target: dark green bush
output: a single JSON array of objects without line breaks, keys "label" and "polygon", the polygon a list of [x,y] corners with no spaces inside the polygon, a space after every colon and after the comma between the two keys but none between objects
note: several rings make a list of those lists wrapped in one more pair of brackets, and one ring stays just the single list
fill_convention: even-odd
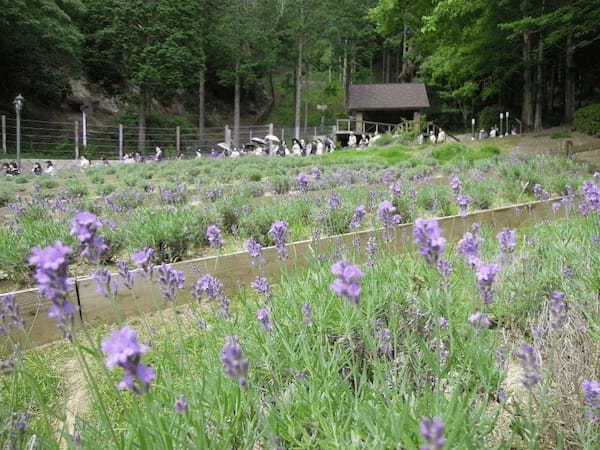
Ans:
[{"label": "dark green bush", "polygon": [[495,125],[500,127],[500,113],[504,113],[504,109],[497,105],[492,105],[484,108],[481,112],[479,116],[479,121],[476,127],[483,129],[488,130]]},{"label": "dark green bush", "polygon": [[595,136],[600,136],[600,104],[591,104],[576,111],[574,119],[574,126],[580,131]]}]

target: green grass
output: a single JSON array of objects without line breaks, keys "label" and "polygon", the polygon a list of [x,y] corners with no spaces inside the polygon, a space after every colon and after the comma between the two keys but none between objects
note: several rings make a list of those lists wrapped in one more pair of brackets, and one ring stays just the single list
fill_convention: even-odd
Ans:
[{"label": "green grass", "polygon": [[407,161],[412,159],[411,148],[404,146],[393,146],[391,147],[379,148],[364,150],[348,149],[338,150],[324,157],[332,160],[336,160],[350,158],[362,159],[365,158],[375,158],[384,160],[387,164],[392,165],[402,161]]},{"label": "green grass", "polygon": [[564,139],[573,137],[571,135],[571,134],[565,131],[560,131],[562,132],[555,132],[550,135],[551,139]]},{"label": "green grass", "polygon": [[491,145],[487,145],[478,149],[468,147],[462,144],[446,144],[436,148],[432,152],[433,157],[442,164],[446,164],[453,161],[463,159],[471,163],[477,160],[490,158],[496,155],[500,154],[500,149]]}]

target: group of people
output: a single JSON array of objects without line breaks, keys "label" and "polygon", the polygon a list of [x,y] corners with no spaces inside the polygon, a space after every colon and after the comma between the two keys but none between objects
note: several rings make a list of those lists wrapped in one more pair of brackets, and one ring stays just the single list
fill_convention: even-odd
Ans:
[{"label": "group of people", "polygon": [[[46,166],[45,170],[39,162],[35,162],[32,171],[33,175],[39,176],[44,174],[51,175],[54,173],[54,166],[52,162],[48,160],[46,162]],[[20,175],[22,172],[18,165],[15,161],[10,162],[6,162],[2,164],[2,168],[4,175],[12,177]]]},{"label": "group of people", "polygon": [[[225,157],[237,158],[243,155],[270,156],[278,156],[282,157],[289,156],[298,156],[321,155],[335,150],[335,143],[331,138],[327,137],[323,139],[319,138],[307,142],[303,139],[292,138],[292,142],[291,151],[285,142],[277,143],[273,142],[264,146],[262,145],[248,145],[241,151],[234,147],[232,150],[226,148],[222,154]],[[213,150],[210,155],[214,157],[221,155]],[[197,150],[197,158],[202,157]]]},{"label": "group of people", "polygon": [[446,142],[447,136],[444,130],[440,128],[434,128],[430,131],[424,131],[420,133],[417,137],[417,145],[423,145],[428,140],[433,144],[444,143]]},{"label": "group of people", "polygon": [[381,135],[378,133],[373,136],[370,134],[364,134],[360,135],[360,139],[352,132],[349,136],[348,141],[348,145],[347,143],[348,148],[353,148],[366,149],[378,139]]},{"label": "group of people", "polygon": [[[81,155],[80,158],[80,166],[82,170],[84,170],[91,167],[92,165],[92,160],[90,159],[85,155]],[[110,164],[106,156],[102,154],[100,163],[103,167],[107,167],[111,165]]]},{"label": "group of people", "polygon": [[[479,140],[490,138],[502,137],[502,135],[497,125],[495,125],[489,129],[489,131],[485,129],[481,129],[479,132]],[[518,134],[516,129],[517,128],[513,127],[510,134],[514,136]],[[508,132],[504,135],[508,137]]]}]

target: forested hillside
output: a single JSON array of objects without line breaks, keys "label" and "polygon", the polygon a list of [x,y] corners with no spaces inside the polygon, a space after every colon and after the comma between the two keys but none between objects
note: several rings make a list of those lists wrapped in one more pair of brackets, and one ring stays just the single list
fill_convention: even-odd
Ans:
[{"label": "forested hillside", "polygon": [[473,115],[495,116],[498,111],[510,111],[531,128],[571,122],[576,108],[599,100],[600,9],[597,0],[235,0],[220,1],[214,0],[0,0],[0,110],[11,111],[14,95],[22,92],[28,103],[51,109],[63,105],[69,92],[69,80],[85,78],[102,87],[106,93],[132,105],[142,131],[153,104],[181,103],[201,132],[205,122],[206,99],[220,99],[232,113],[234,125],[239,124],[240,110],[250,103],[262,105],[256,119],[294,121],[297,126],[307,110],[309,123],[321,119],[315,104],[328,103],[327,120],[343,113],[345,93],[351,82],[405,82],[418,80],[426,82],[434,105],[428,115],[438,123],[456,128],[465,127]]}]

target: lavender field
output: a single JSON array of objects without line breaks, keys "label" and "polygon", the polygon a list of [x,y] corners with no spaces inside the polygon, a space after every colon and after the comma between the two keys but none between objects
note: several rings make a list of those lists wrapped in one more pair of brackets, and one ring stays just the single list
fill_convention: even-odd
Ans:
[{"label": "lavender field", "polygon": [[[1,369],[0,438],[6,448],[306,448],[509,449],[600,448],[600,181],[572,160],[543,155],[523,160],[492,151],[466,151],[449,146],[447,151],[417,153],[400,149],[391,154],[337,152],[326,157],[173,162],[98,169],[82,174],[63,174],[47,181],[8,199],[9,209],[0,228],[0,258],[7,293],[15,286],[37,286],[64,339],[49,346],[31,349],[21,344],[23,319],[15,295],[0,296]],[[555,219],[517,229],[494,230],[484,222],[476,224],[456,242],[445,236],[436,218],[533,200],[551,200]],[[198,255],[222,256],[233,249],[249,252],[254,281],[234,292],[208,272],[191,279],[169,264]],[[272,277],[265,269],[265,246],[276,246],[278,261],[289,259],[289,243],[360,230],[369,232],[368,246],[334,245],[311,255],[309,266]],[[74,275],[91,275],[106,303],[114,306],[112,326],[90,326],[78,320],[77,306],[68,301]],[[116,300],[136,284],[150,281],[154,287],[157,311],[128,320],[121,319]],[[412,222],[414,250],[398,253],[391,241],[395,226]],[[111,192],[90,191],[94,177],[111,180]],[[190,294],[194,302],[177,307],[177,298]]]}]

